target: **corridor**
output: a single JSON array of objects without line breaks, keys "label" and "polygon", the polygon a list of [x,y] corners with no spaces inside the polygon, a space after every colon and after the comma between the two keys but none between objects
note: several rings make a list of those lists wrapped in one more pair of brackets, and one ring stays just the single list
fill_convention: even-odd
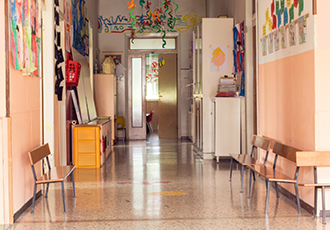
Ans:
[{"label": "corridor", "polygon": [[322,225],[321,218],[313,219],[313,216],[302,209],[301,215],[298,214],[297,205],[282,195],[278,200],[273,188],[270,194],[269,215],[264,214],[266,190],[264,181],[257,177],[253,187],[253,197],[247,199],[248,175],[246,170],[243,193],[240,193],[240,167],[235,165],[233,173],[233,181],[229,183],[229,161],[222,161],[218,165],[213,161],[207,160],[203,161],[193,150],[192,143],[173,140],[160,140],[154,135],[146,141],[133,141],[116,145],[106,163],[101,169],[76,169],[75,173],[77,198],[73,198],[71,178],[65,184],[65,194],[67,213],[63,213],[63,208],[60,184],[52,184],[47,199],[42,196],[36,201],[35,213],[31,214],[31,206],[27,209],[9,229],[134,229],[283,229],[330,229],[330,223]]}]

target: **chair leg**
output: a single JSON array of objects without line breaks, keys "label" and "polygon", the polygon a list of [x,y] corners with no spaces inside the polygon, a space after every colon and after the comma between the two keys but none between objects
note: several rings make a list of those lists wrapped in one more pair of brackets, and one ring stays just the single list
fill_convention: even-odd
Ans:
[{"label": "chair leg", "polygon": [[322,186],[322,210],[323,208],[322,213],[322,223],[325,224],[326,224],[326,220],[325,209],[325,188],[326,187]]},{"label": "chair leg", "polygon": [[34,209],[36,194],[37,185],[35,182],[33,197],[32,209],[31,213],[34,213]]},{"label": "chair leg", "polygon": [[231,158],[230,169],[230,177],[229,181],[231,181],[232,175],[232,170],[233,158]]},{"label": "chair leg", "polygon": [[74,169],[72,172],[72,177],[73,189],[74,197],[76,197],[75,184],[74,173]]},{"label": "chair leg", "polygon": [[45,198],[49,197],[48,196],[49,184],[50,183],[47,183],[46,191]]},{"label": "chair leg", "polygon": [[296,194],[298,209],[299,213],[301,213],[300,201],[299,197],[298,186],[296,182],[295,185]]},{"label": "chair leg", "polygon": [[64,212],[66,212],[65,200],[64,191],[64,181],[61,182],[62,192],[63,204],[64,208]]},{"label": "chair leg", "polygon": [[[249,187],[248,198],[250,198],[251,190],[251,185],[252,181],[251,183],[252,175],[252,171],[250,168],[250,172],[249,183]],[[254,175],[254,172],[253,173]]]},{"label": "chair leg", "polygon": [[255,181],[256,180],[255,177],[255,173],[253,171],[253,180]]},{"label": "chair leg", "polygon": [[277,198],[281,197],[279,195],[278,188],[278,184],[279,183],[275,182],[275,185],[277,197]]},{"label": "chair leg", "polygon": [[244,171],[244,165],[242,165],[241,179],[241,186],[240,193],[244,192],[243,191],[243,185]]},{"label": "chair leg", "polygon": [[266,207],[265,214],[269,213],[268,212],[269,200],[269,196],[270,184],[269,180],[266,180],[267,193],[266,200]]},{"label": "chair leg", "polygon": [[314,197],[314,218],[316,218],[317,214],[317,203],[318,193],[317,195],[318,191],[318,189],[319,188],[315,187],[314,192],[315,192]]}]

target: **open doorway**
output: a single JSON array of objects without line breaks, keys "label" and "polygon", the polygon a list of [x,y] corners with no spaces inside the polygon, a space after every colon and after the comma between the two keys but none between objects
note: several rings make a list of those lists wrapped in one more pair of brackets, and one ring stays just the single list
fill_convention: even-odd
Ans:
[{"label": "open doorway", "polygon": [[[137,139],[146,139],[147,134],[159,135],[159,138],[174,139],[178,139],[178,110],[177,106],[178,102],[177,89],[178,82],[177,73],[177,64],[176,39],[171,39],[175,42],[167,48],[170,49],[162,49],[161,42],[158,48],[151,40],[162,40],[159,38],[138,38],[142,40],[148,40],[151,42],[144,42],[144,44],[136,49],[132,49],[131,43],[129,46],[128,65],[128,120],[127,124],[128,134],[128,139],[132,140]],[[137,60],[133,58],[141,58],[140,67],[137,68],[133,63]],[[139,44],[138,40],[136,37],[133,42]],[[138,101],[140,97],[143,101]],[[136,125],[136,121],[140,124]]]}]

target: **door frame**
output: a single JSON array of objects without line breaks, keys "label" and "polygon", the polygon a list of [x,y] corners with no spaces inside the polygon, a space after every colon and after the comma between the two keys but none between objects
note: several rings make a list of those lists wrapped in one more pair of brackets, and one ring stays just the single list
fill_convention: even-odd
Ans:
[{"label": "door frame", "polygon": [[[180,88],[179,74],[180,70],[180,53],[177,51],[180,50],[180,41],[179,43],[180,33],[172,33],[165,37],[168,38],[176,38],[176,50],[151,49],[131,50],[130,47],[130,42],[131,36],[126,34],[127,43],[125,41],[126,52],[127,50],[125,57],[127,57],[127,70],[128,72],[126,81],[127,83],[125,87],[126,91],[127,104],[126,105],[126,113],[127,126],[128,140],[133,140],[137,138],[130,139],[129,129],[131,129],[130,112],[131,100],[130,102],[131,88],[130,86],[131,82],[131,70],[130,57],[133,55],[144,55],[144,59],[147,53],[168,54],[174,53],[177,54],[177,80],[176,85],[178,91]],[[152,33],[148,34],[138,34],[134,39],[158,38],[161,38],[161,35]],[[181,114],[180,109],[177,109],[177,113],[178,137],[179,139],[181,136],[181,129],[180,131],[181,124],[180,120],[181,118]],[[180,108],[180,95],[178,92],[177,101],[177,107]],[[146,86],[144,82],[144,94],[146,93]],[[144,95],[145,108],[146,110],[146,100]],[[144,68],[145,70],[145,63]],[[145,78],[144,81],[145,83]]]}]

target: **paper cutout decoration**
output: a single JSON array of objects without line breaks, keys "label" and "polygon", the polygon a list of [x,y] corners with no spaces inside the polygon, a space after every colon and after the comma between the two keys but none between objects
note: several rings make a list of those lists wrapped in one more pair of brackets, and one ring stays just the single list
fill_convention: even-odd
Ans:
[{"label": "paper cutout decoration", "polygon": [[273,18],[273,23],[272,28],[273,30],[277,28],[277,24],[276,26],[277,22],[277,18],[276,15],[273,14],[272,16]]},{"label": "paper cutout decoration", "polygon": [[268,23],[269,27],[269,31],[271,32],[274,30],[272,28],[273,24],[272,19],[269,19]]},{"label": "paper cutout decoration", "polygon": [[280,48],[280,34],[278,30],[274,31],[274,43],[275,51],[278,51]]},{"label": "paper cutout decoration", "polygon": [[285,8],[284,15],[284,26],[288,24],[288,8]]},{"label": "paper cutout decoration", "polygon": [[299,0],[299,16],[301,16],[302,11],[303,13],[304,7],[304,0]]},{"label": "paper cutout decoration", "polygon": [[267,39],[266,41],[267,37],[263,37],[262,40],[262,50],[263,56],[267,55]]},{"label": "paper cutout decoration", "polygon": [[298,4],[299,0],[294,0],[294,7],[297,8],[298,6]]},{"label": "paper cutout decoration", "polygon": [[228,50],[227,46],[212,46],[210,49],[210,71],[217,72],[224,72],[228,71]]},{"label": "paper cutout decoration", "polygon": [[295,26],[295,22],[291,22],[289,25],[289,42],[290,46],[292,46],[296,45],[296,41]]},{"label": "paper cutout decoration", "polygon": [[289,10],[290,18],[290,24],[294,19],[294,6],[293,4]]},{"label": "paper cutout decoration", "polygon": [[276,15],[278,15],[279,9],[279,3],[280,2],[276,1]]},{"label": "paper cutout decoration", "polygon": [[271,4],[271,15],[273,15],[275,10],[274,1],[275,0],[273,0]]},{"label": "paper cutout decoration", "polygon": [[284,12],[285,4],[285,0],[281,0],[281,9],[282,15]]},{"label": "paper cutout decoration", "polygon": [[303,16],[299,18],[298,19],[299,35],[299,43],[301,44],[306,42],[307,27],[306,18],[307,17]]},{"label": "paper cutout decoration", "polygon": [[268,50],[269,54],[273,53],[274,49],[273,35],[271,32],[268,36]]},{"label": "paper cutout decoration", "polygon": [[282,23],[281,10],[280,8],[277,15],[278,25],[278,29],[280,27]]},{"label": "paper cutout decoration", "polygon": [[287,39],[286,34],[287,32],[286,27],[282,27],[280,28],[281,42],[281,49],[285,49],[286,47],[286,41]]},{"label": "paper cutout decoration", "polygon": [[263,37],[267,36],[266,35],[266,27],[267,23],[263,25]]},{"label": "paper cutout decoration", "polygon": [[287,7],[290,7],[291,5],[291,0],[286,0],[287,2]]}]

